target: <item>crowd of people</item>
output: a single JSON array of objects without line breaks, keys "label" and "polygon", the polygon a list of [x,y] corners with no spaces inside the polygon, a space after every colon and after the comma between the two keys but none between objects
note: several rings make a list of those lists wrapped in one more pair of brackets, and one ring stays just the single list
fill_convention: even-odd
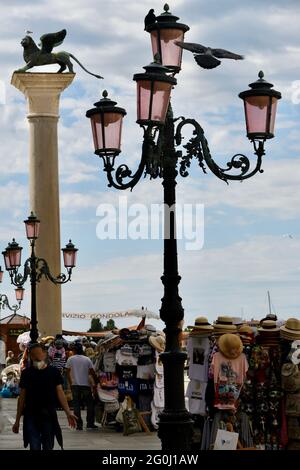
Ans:
[{"label": "crowd of people", "polygon": [[[12,352],[7,354],[6,381],[12,380],[11,375],[17,373],[19,396],[16,420],[12,430],[18,433],[22,415],[24,444],[32,449],[53,449],[55,436],[62,448],[63,440],[56,412],[57,406],[64,411],[71,426],[79,431],[96,429],[102,425],[112,425],[116,431],[123,430],[124,434],[146,430],[158,430],[159,413],[164,409],[164,372],[160,357],[165,348],[165,335],[151,325],[143,325],[136,330],[123,329],[106,333],[97,343],[83,336],[69,343],[59,334],[54,337],[41,338],[39,343],[24,347],[17,366]],[[229,431],[238,435],[238,447],[265,450],[298,449],[300,445],[300,320],[292,318],[280,323],[274,315],[269,315],[260,321],[252,322],[236,322],[234,318],[220,316],[212,324],[204,317],[197,317],[194,324],[181,335],[182,345],[186,350],[188,359],[186,366],[188,382],[185,390],[187,407],[194,420],[194,431],[193,444],[196,448],[204,450],[213,448],[217,441],[219,431]],[[82,408],[86,408],[86,424],[82,418]]]}]

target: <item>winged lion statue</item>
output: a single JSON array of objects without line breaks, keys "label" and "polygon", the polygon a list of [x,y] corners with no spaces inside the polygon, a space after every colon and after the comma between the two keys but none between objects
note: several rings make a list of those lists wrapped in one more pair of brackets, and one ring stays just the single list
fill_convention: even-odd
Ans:
[{"label": "winged lion statue", "polygon": [[25,72],[35,66],[41,66],[51,64],[57,64],[61,66],[57,73],[62,73],[67,67],[69,72],[74,73],[73,65],[70,59],[71,58],[76,61],[83,70],[89,74],[101,79],[103,78],[102,76],[89,72],[79,61],[74,55],[68,52],[62,51],[55,53],[52,52],[53,48],[62,44],[67,33],[66,28],[58,32],[45,34],[41,36],[39,46],[39,48],[29,34],[22,39],[21,44],[24,50],[23,55],[26,65],[15,72]]}]

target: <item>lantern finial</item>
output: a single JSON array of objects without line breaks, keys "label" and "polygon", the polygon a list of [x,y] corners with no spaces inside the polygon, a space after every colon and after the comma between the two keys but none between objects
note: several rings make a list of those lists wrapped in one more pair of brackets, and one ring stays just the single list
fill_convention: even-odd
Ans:
[{"label": "lantern finial", "polygon": [[164,10],[167,14],[169,10],[169,5],[166,3],[164,6]]},{"label": "lantern finial", "polygon": [[104,97],[102,98],[107,98],[108,97],[108,93],[107,90],[103,90],[102,96]]},{"label": "lantern finial", "polygon": [[265,72],[261,71],[258,73],[258,77],[261,79],[265,78],[264,77],[264,73]]}]

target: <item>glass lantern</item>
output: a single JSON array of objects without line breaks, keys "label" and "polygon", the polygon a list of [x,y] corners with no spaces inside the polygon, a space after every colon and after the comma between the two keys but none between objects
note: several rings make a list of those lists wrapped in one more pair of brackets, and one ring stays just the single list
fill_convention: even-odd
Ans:
[{"label": "glass lantern", "polygon": [[259,73],[259,79],[249,85],[250,89],[240,93],[239,96],[244,102],[245,116],[247,133],[247,137],[251,140],[259,139],[266,140],[274,137],[274,129],[277,106],[277,102],[281,97],[281,93],[271,88],[274,86],[265,80],[264,79],[264,74],[261,70]]},{"label": "glass lantern", "polygon": [[182,56],[183,48],[178,47],[175,42],[178,41],[183,42],[185,32],[189,30],[188,26],[181,23],[177,23],[178,17],[174,16],[169,10],[169,6],[165,4],[163,13],[156,18],[156,22],[146,27],[146,31],[150,33],[153,53],[154,58],[158,52],[161,59],[161,64],[166,67],[167,67],[175,73],[179,72],[181,68]]},{"label": "glass lantern", "polygon": [[94,103],[95,108],[90,109],[86,112],[86,116],[91,119],[91,124],[94,144],[95,154],[102,156],[115,156],[119,154],[121,150],[121,141],[123,117],[126,115],[125,109],[116,106],[117,103],[109,99],[107,91],[103,90],[103,98],[98,102]]},{"label": "glass lantern", "polygon": [[157,62],[150,63],[150,65],[143,67],[146,71],[145,73],[135,74],[133,78],[137,83],[137,121],[140,125],[163,124],[165,120],[170,98],[172,88],[177,82],[175,78],[166,74],[171,71]]}]

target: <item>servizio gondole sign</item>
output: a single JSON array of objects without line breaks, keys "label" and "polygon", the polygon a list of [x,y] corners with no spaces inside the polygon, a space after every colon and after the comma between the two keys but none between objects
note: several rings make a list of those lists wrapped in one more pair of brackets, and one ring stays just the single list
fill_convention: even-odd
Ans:
[{"label": "servizio gondole sign", "polygon": [[65,319],[87,320],[98,319],[105,319],[107,320],[116,318],[137,317],[143,317],[155,319],[160,320],[159,315],[146,309],[135,309],[137,310],[131,309],[133,310],[120,311],[105,313],[63,313],[62,316]]}]

